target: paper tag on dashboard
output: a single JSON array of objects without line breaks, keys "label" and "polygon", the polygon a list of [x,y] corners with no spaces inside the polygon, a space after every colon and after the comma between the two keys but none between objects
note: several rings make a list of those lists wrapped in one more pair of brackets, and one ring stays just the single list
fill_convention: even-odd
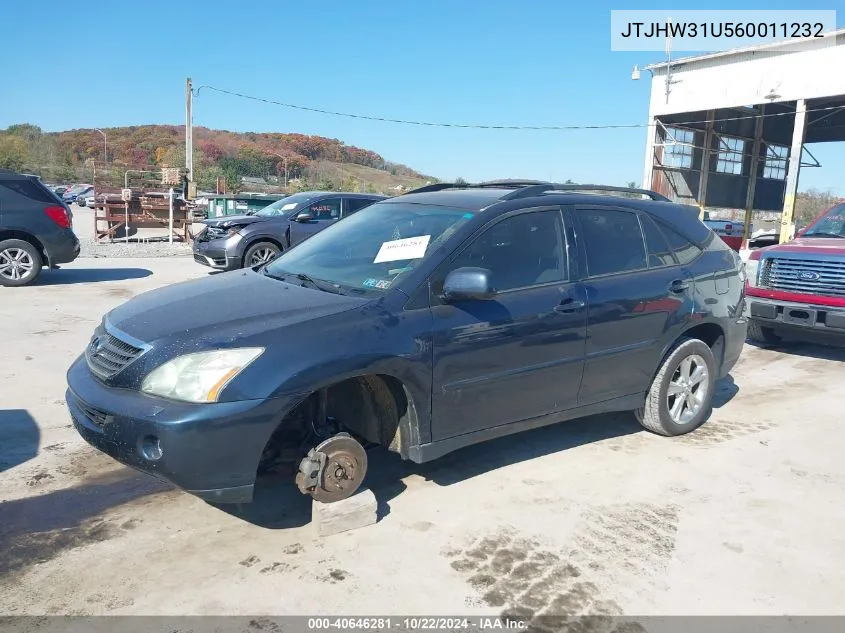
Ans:
[{"label": "paper tag on dashboard", "polygon": [[281,211],[285,211],[294,209],[297,205],[297,203],[289,203],[282,206]]},{"label": "paper tag on dashboard", "polygon": [[424,257],[431,235],[424,235],[422,236],[407,238],[385,242],[382,244],[373,262],[378,263],[410,259],[415,259]]}]

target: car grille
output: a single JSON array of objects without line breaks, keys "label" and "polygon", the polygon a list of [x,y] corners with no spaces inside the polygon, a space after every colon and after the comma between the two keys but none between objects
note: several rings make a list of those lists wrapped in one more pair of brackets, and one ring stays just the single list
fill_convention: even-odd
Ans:
[{"label": "car grille", "polygon": [[760,282],[762,287],[790,292],[824,296],[845,297],[845,261],[782,258],[772,257],[765,260],[762,268]]},{"label": "car grille", "polygon": [[143,348],[137,347],[109,333],[105,333],[95,336],[87,346],[85,354],[88,365],[93,374],[102,379],[110,378],[123,369],[144,352]]}]

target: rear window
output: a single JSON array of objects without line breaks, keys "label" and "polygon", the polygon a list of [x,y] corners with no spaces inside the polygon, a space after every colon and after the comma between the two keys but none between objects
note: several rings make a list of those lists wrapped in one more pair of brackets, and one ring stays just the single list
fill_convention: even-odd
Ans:
[{"label": "rear window", "polygon": [[32,180],[26,179],[0,180],[0,192],[4,189],[8,190],[35,201],[48,204],[56,204],[58,200],[55,195],[42,185]]},{"label": "rear window", "polygon": [[674,230],[667,226],[661,224],[660,228],[661,232],[665,236],[679,263],[683,265],[690,263],[697,258],[702,251],[699,247],[694,244]]}]

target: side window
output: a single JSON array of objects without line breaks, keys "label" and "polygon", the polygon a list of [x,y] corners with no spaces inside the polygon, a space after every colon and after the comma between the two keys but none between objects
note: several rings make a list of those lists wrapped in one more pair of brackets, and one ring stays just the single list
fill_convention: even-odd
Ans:
[{"label": "side window", "polygon": [[675,265],[677,263],[673,257],[672,250],[669,246],[663,234],[653,220],[647,215],[641,213],[640,218],[641,224],[645,238],[648,254],[648,264],[650,268]]},{"label": "side window", "polygon": [[492,273],[493,286],[498,292],[565,280],[567,276],[564,254],[562,217],[558,210],[546,210],[520,214],[497,222],[472,241],[445,269],[434,285],[437,295],[442,291],[442,284],[448,272],[461,267],[481,267],[489,269]]},{"label": "side window", "polygon": [[32,181],[23,179],[10,179],[8,180],[0,181],[0,186],[32,200],[43,203],[52,204],[58,204],[57,199],[47,188]]},{"label": "side window", "polygon": [[689,263],[696,259],[701,252],[700,248],[672,229],[664,225],[661,225],[661,231],[666,237],[671,248],[680,264],[684,265]]},{"label": "side window", "polygon": [[647,262],[643,236],[636,213],[618,210],[601,209],[578,209],[581,228],[580,235],[586,249],[588,274],[594,276],[639,270],[647,268]]},{"label": "side window", "polygon": [[315,220],[334,220],[340,218],[341,198],[332,198],[314,203],[308,207],[308,212],[313,216]]},{"label": "side window", "polygon": [[346,198],[346,208],[344,212],[344,217],[348,216],[369,205],[373,204],[375,200],[364,198]]}]

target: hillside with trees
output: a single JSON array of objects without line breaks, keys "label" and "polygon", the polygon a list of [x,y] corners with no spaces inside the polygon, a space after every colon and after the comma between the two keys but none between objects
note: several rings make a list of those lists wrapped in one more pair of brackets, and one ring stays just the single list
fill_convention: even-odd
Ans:
[{"label": "hillside with trees", "polygon": [[[297,188],[352,189],[363,191],[386,191],[398,186],[413,187],[435,179],[421,174],[404,165],[390,162],[375,152],[346,144],[337,139],[291,133],[242,133],[194,127],[194,177],[200,190],[214,191],[218,178],[225,177],[229,190],[251,189],[262,182],[276,184],[293,181]],[[185,167],[185,126],[153,125],[106,128],[108,156],[104,156],[104,138],[97,130],[81,129],[59,132],[45,132],[32,124],[17,124],[0,131],[0,167],[37,174],[48,182],[91,181],[95,167],[97,182],[107,186],[121,187],[126,170],[156,170],[166,167]]]}]

